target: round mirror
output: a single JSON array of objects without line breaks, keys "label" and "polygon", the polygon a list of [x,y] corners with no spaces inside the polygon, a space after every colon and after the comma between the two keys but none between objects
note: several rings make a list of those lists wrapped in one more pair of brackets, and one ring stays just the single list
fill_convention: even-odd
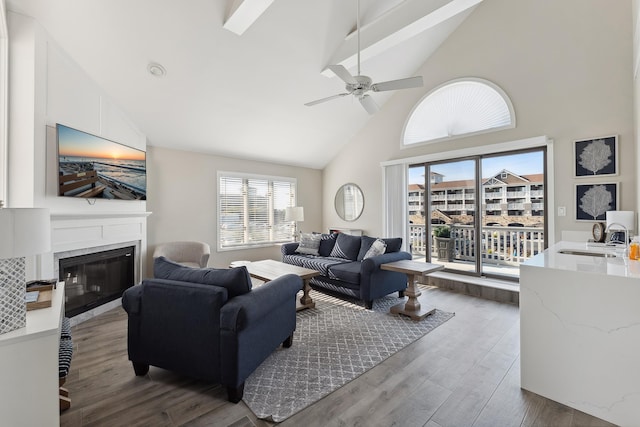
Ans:
[{"label": "round mirror", "polygon": [[339,188],[335,197],[335,208],[337,213],[340,218],[346,221],[354,221],[360,217],[363,211],[364,205],[364,197],[361,189],[356,184],[348,183]]}]

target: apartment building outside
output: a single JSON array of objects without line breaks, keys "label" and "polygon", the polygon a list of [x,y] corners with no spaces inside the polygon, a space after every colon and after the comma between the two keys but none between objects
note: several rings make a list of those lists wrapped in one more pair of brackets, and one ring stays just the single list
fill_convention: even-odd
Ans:
[{"label": "apartment building outside", "polygon": [[[504,169],[495,175],[483,180],[481,200],[482,224],[486,225],[535,227],[543,225],[544,211],[544,174],[519,175]],[[472,180],[445,181],[443,175],[431,172],[431,224],[472,224],[477,200]],[[408,206],[410,221],[415,224],[424,224],[426,216],[425,186],[421,184],[410,184],[408,188]]]}]

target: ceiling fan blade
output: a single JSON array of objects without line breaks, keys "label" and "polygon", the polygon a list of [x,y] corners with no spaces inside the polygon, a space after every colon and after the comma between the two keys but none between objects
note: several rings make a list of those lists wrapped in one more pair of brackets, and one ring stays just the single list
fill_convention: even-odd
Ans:
[{"label": "ceiling fan blade", "polygon": [[368,95],[363,95],[363,96],[359,98],[360,103],[369,114],[373,114],[377,112],[379,109],[378,105],[377,105],[372,97]]},{"label": "ceiling fan blade", "polygon": [[414,88],[423,86],[423,80],[422,76],[417,76],[408,78],[395,80],[372,84],[371,89],[375,92],[379,92],[383,91],[403,89]]},{"label": "ceiling fan blade", "polygon": [[340,65],[329,65],[328,68],[347,84],[358,84],[358,82],[349,72],[344,66]]},{"label": "ceiling fan blade", "polygon": [[339,94],[324,98],[309,102],[304,104],[306,106],[311,106],[328,101],[334,99],[348,95],[350,94],[348,93],[343,93]]}]

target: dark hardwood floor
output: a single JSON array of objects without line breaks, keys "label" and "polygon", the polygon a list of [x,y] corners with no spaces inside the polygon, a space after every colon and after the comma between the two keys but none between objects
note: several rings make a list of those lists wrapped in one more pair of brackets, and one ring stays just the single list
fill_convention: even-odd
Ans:
[{"label": "dark hardwood floor", "polygon": [[[428,427],[467,426],[607,426],[611,424],[523,390],[519,387],[519,318],[517,306],[489,301],[436,288],[424,292],[437,308],[457,313],[452,319],[358,378],[280,424],[286,426],[424,426]],[[232,404],[227,402],[225,388],[194,380],[152,367],[146,377],[136,377],[127,358],[126,345],[126,315],[122,309],[117,308],[74,327],[72,331],[75,347],[75,352],[66,386],[70,390],[72,407],[61,415],[61,426],[269,426],[274,424],[257,419],[244,403]]]}]

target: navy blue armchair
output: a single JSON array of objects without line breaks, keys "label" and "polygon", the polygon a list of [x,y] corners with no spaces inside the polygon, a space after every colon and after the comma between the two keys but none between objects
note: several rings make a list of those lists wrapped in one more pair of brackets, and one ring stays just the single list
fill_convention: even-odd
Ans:
[{"label": "navy blue armchair", "polygon": [[[196,378],[221,384],[227,388],[229,401],[236,403],[242,399],[245,379],[282,343],[286,347],[291,346],[296,323],[296,311],[295,296],[302,287],[302,280],[297,275],[286,275],[256,288],[248,291],[238,295],[232,295],[238,290],[210,284],[220,279],[220,274],[215,274],[218,279],[206,278],[200,282],[210,282],[205,284],[188,281],[157,278],[144,280],[142,284],[128,289],[123,295],[122,304],[128,315],[128,354],[137,375],[146,375],[150,365],[174,371]],[[237,280],[248,274],[245,267],[227,270],[181,268],[192,270],[180,276],[193,280],[195,276],[188,277],[194,270],[201,279],[212,271],[219,272],[228,279]]]}]

